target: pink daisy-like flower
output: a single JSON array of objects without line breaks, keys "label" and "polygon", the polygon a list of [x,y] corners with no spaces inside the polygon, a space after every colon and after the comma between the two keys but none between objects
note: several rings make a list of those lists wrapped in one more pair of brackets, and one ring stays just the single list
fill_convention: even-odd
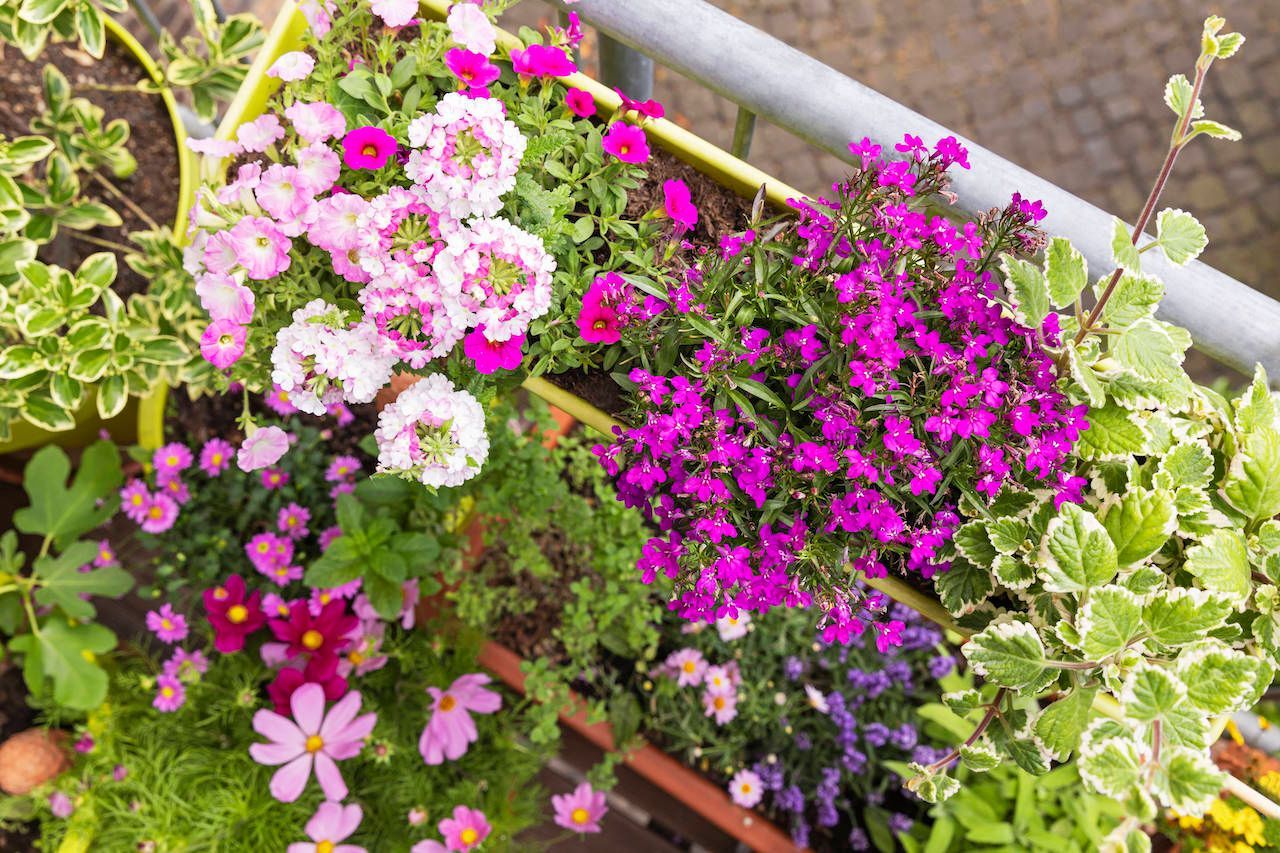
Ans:
[{"label": "pink daisy-like flower", "polygon": [[263,217],[248,216],[240,218],[229,232],[231,243],[237,261],[250,279],[263,280],[272,278],[289,268],[291,261],[290,251],[292,244],[290,238],[271,220]]},{"label": "pink daisy-like flower", "polygon": [[287,452],[290,442],[289,434],[279,427],[272,425],[254,430],[244,441],[237,454],[237,464],[242,471],[249,472],[273,465]]},{"label": "pink daisy-like flower", "polygon": [[701,684],[708,664],[699,650],[692,648],[685,648],[673,652],[666,660],[664,665],[675,674],[678,686],[696,686]]},{"label": "pink daisy-like flower", "polygon": [[303,538],[307,535],[308,531],[307,525],[311,517],[310,510],[296,503],[291,503],[280,509],[277,515],[277,528],[291,539],[296,540]]},{"label": "pink daisy-like flower", "polygon": [[277,116],[273,113],[268,112],[253,121],[241,125],[237,131],[237,141],[246,152],[262,152],[285,136],[285,132]]},{"label": "pink daisy-like flower", "polygon": [[223,438],[214,438],[207,441],[201,451],[199,465],[202,471],[210,477],[217,477],[230,466],[234,451],[233,446]]},{"label": "pink daisy-like flower", "polygon": [[465,355],[473,360],[477,372],[486,375],[494,373],[499,369],[512,370],[519,368],[523,357],[522,349],[525,341],[525,335],[514,336],[504,341],[491,341],[487,338],[483,326],[479,326],[464,338],[463,342]]},{"label": "pink daisy-like flower", "polygon": [[165,445],[157,449],[152,455],[152,464],[158,476],[174,475],[189,468],[193,461],[193,457],[189,449],[184,444],[173,442]]},{"label": "pink daisy-like flower", "polygon": [[433,699],[432,714],[419,739],[419,751],[427,765],[437,765],[460,758],[479,737],[470,713],[491,714],[501,707],[501,695],[485,687],[491,680],[486,674],[474,673],[461,676],[444,690],[428,686],[427,691]]},{"label": "pink daisy-like flower", "polygon": [[282,802],[293,802],[301,795],[314,769],[316,778],[327,799],[339,802],[347,796],[348,789],[335,762],[357,755],[376,722],[376,714],[370,713],[357,717],[362,701],[359,691],[350,692],[325,713],[324,690],[319,684],[307,683],[296,689],[290,699],[292,720],[267,709],[258,710],[253,719],[253,728],[271,742],[251,745],[250,754],[260,765],[285,765],[273,775],[270,785],[271,794]]},{"label": "pink daisy-like flower", "polygon": [[349,131],[342,140],[343,161],[348,168],[374,170],[381,169],[398,148],[394,137],[376,126],[367,125]]},{"label": "pink daisy-like flower", "polygon": [[736,704],[738,698],[736,692],[724,692],[714,691],[707,689],[702,696],[705,716],[714,718],[717,725],[724,725],[737,716]]},{"label": "pink daisy-like flower", "polygon": [[331,482],[339,482],[354,479],[362,473],[362,466],[360,460],[356,457],[348,455],[338,455],[332,460],[325,472],[325,480]]},{"label": "pink daisy-like flower", "polygon": [[732,801],[743,808],[752,808],[760,802],[764,793],[763,783],[759,776],[751,770],[742,769],[731,778],[728,788]]},{"label": "pink daisy-like flower", "polygon": [[290,51],[280,56],[270,67],[267,71],[267,76],[290,82],[301,80],[310,75],[315,66],[315,58],[303,51]]},{"label": "pink daisy-like flower", "polygon": [[366,848],[354,845],[340,843],[352,835],[358,827],[362,819],[362,808],[357,804],[344,805],[337,802],[323,801],[305,826],[305,832],[312,841],[291,843],[287,849],[287,853],[367,853]]},{"label": "pink daisy-like flower", "polygon": [[297,407],[292,404],[289,393],[278,386],[273,386],[272,392],[263,396],[263,403],[272,411],[281,417],[285,417],[298,411]]},{"label": "pink daisy-like flower", "polygon": [[573,115],[583,118],[588,118],[596,115],[597,107],[594,98],[589,91],[576,88],[568,88],[565,97],[565,104],[567,108]]},{"label": "pink daisy-like flower", "polygon": [[664,181],[663,187],[664,199],[664,208],[667,216],[677,223],[680,231],[691,229],[698,223],[698,211],[692,202],[689,188],[683,180],[679,179]]},{"label": "pink daisy-like flower", "polygon": [[116,555],[109,541],[105,539],[98,541],[98,549],[93,561],[93,566],[99,568],[114,564],[118,561]]},{"label": "pink daisy-like flower", "polygon": [[704,671],[703,684],[707,692],[714,694],[718,693],[722,694],[733,692],[736,686],[734,676],[728,667],[722,665],[710,666]]},{"label": "pink daisy-like flower", "polygon": [[263,487],[269,491],[280,489],[288,483],[289,479],[289,474],[281,468],[275,467],[270,467],[263,470],[260,476]]},{"label": "pink daisy-like flower", "polygon": [[479,5],[468,3],[455,3],[450,9],[446,21],[452,40],[468,51],[474,52],[486,57],[494,52],[496,45],[496,31],[492,23]]},{"label": "pink daisy-like flower", "polygon": [[459,805],[454,810],[451,818],[446,818],[439,822],[438,828],[445,840],[446,848],[451,851],[469,851],[483,842],[491,832],[491,827],[483,813],[478,810]]},{"label": "pink daisy-like flower", "polygon": [[650,151],[645,133],[640,127],[624,122],[619,121],[611,124],[602,139],[602,148],[608,154],[623,162],[633,164],[645,163],[649,158]]},{"label": "pink daisy-like flower", "polygon": [[141,524],[141,529],[148,533],[156,534],[164,532],[171,528],[179,515],[179,507],[176,501],[165,493],[157,493],[152,495],[144,511],[144,520]]},{"label": "pink daisy-like flower", "polygon": [[180,507],[186,504],[190,498],[190,493],[185,483],[177,474],[165,476],[158,476],[157,480],[161,485],[157,491],[167,495],[175,501]]},{"label": "pink daisy-like flower", "polygon": [[158,610],[149,611],[146,615],[146,624],[148,629],[156,635],[158,639],[167,644],[172,644],[188,637],[188,627],[185,616],[174,612],[171,604],[166,603]]},{"label": "pink daisy-like flower", "polygon": [[279,564],[268,567],[259,567],[259,572],[280,587],[284,587],[293,582],[299,580],[303,577],[304,571],[300,565]]},{"label": "pink daisy-like flower", "polygon": [[223,370],[232,366],[244,353],[247,336],[246,327],[226,320],[215,320],[207,326],[201,337],[200,346],[202,357],[216,368]]},{"label": "pink daisy-like flower", "polygon": [[151,495],[144,481],[135,478],[131,480],[120,490],[121,508],[129,519],[140,525],[146,520],[147,509],[151,501]]},{"label": "pink daisy-like flower", "polygon": [[340,526],[334,525],[321,532],[318,538],[318,543],[322,552],[328,549],[329,545],[336,539],[340,537],[342,533]]},{"label": "pink daisy-like flower", "polygon": [[596,790],[587,782],[581,782],[571,794],[555,795],[551,798],[554,811],[554,821],[557,825],[581,834],[601,832],[600,821],[608,811],[605,794]]},{"label": "pink daisy-like flower", "polygon": [[730,642],[746,635],[750,629],[751,618],[750,613],[744,611],[734,615],[726,615],[717,619],[715,625],[720,637],[723,641]]},{"label": "pink daisy-like flower", "polygon": [[320,101],[311,103],[296,102],[284,110],[284,114],[292,124],[296,133],[300,138],[309,143],[323,142],[333,137],[341,135],[346,131],[346,121],[341,112],[327,102]]},{"label": "pink daisy-like flower", "polygon": [[61,819],[69,818],[74,812],[75,808],[74,804],[68,795],[61,791],[55,791],[49,794],[48,799],[50,810],[54,817]]},{"label": "pink daisy-like flower", "polygon": [[175,677],[167,675],[160,675],[156,681],[157,691],[152,704],[157,710],[167,713],[177,711],[185,702],[185,687],[182,682]]}]

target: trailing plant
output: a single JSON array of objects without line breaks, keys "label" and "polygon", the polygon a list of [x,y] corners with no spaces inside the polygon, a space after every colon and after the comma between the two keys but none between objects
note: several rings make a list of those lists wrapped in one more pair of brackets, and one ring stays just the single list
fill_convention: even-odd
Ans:
[{"label": "trailing plant", "polygon": [[14,44],[28,60],[34,61],[44,49],[49,40],[76,40],[83,49],[92,56],[100,59],[104,54],[106,42],[104,14],[122,14],[128,10],[127,0],[3,0],[0,4],[0,44]]},{"label": "trailing plant", "polygon": [[40,548],[31,560],[20,550],[17,532],[8,529],[0,538],[0,633],[6,640],[9,654],[21,657],[26,685],[36,703],[83,712],[98,706],[107,692],[108,677],[96,658],[114,649],[117,637],[110,629],[94,621],[96,612],[90,596],[120,597],[133,586],[133,578],[116,564],[111,552],[99,543],[81,539],[113,515],[118,499],[115,494],[123,476],[116,447],[100,440],[85,450],[70,483],[71,465],[65,452],[52,445],[38,451],[24,469],[23,486],[30,504],[14,512],[13,522],[18,532],[40,538]]},{"label": "trailing plant", "polygon": [[211,0],[191,0],[190,5],[195,33],[177,40],[166,30],[160,33],[160,48],[167,61],[164,70],[166,83],[189,93],[196,113],[203,121],[212,122],[216,117],[219,104],[230,101],[235,96],[248,72],[247,59],[263,42],[262,26],[254,16],[247,14],[233,14],[220,21]]}]

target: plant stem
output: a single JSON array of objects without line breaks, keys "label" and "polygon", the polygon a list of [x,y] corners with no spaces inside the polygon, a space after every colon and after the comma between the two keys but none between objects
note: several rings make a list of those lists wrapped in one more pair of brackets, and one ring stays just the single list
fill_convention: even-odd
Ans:
[{"label": "plant stem", "polygon": [[[1131,243],[1136,246],[1149,223],[1159,198],[1165,187],[1176,159],[1185,143],[1185,137],[1210,64],[1197,62],[1196,76],[1189,101],[1179,121],[1161,169],[1144,205],[1131,235]],[[1113,293],[1124,271],[1123,267],[1117,267],[1113,272],[1106,287],[1081,326],[1074,339],[1074,344],[1079,345],[1089,333],[1101,315],[1103,309]]]},{"label": "plant stem", "polygon": [[987,707],[986,713],[973,732],[965,741],[962,746],[952,750],[949,754],[942,759],[928,766],[925,771],[931,774],[944,770],[959,757],[961,748],[970,746],[978,740],[998,714],[998,706],[1003,699],[1007,689],[1000,688],[991,702]]},{"label": "plant stem", "polygon": [[34,636],[39,637],[40,633],[36,615],[32,604],[31,597],[25,590],[21,594],[24,608],[26,612],[31,632]]},{"label": "plant stem", "polygon": [[162,231],[161,226],[144,210],[139,206],[135,202],[95,169],[90,171],[90,175],[116,198],[127,207],[154,231]]},{"label": "plant stem", "polygon": [[118,252],[129,253],[133,253],[134,249],[118,242],[107,240],[82,233],[70,231],[70,236],[74,239],[79,240]]}]

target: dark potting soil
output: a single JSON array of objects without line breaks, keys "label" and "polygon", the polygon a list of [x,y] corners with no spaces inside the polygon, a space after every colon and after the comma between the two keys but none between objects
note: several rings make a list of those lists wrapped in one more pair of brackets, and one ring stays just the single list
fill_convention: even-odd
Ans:
[{"label": "dark potting soil", "polygon": [[[14,47],[0,48],[0,134],[10,139],[31,133],[30,122],[44,108],[42,78],[44,65],[53,64],[68,78],[74,96],[83,97],[104,109],[104,120],[125,119],[131,128],[127,147],[139,163],[135,172],[126,178],[103,175],[164,228],[172,227],[177,208],[179,189],[179,162],[172,123],[161,96],[131,90],[137,82],[146,78],[146,73],[126,49],[108,37],[103,58],[97,61],[71,43],[50,43],[36,62],[28,62]],[[84,233],[61,228],[57,237],[39,250],[40,259],[74,270],[84,258],[104,248],[71,235],[82,233],[100,239],[131,246],[127,233],[151,228],[145,221],[86,173],[79,173],[82,194],[107,204],[124,219],[122,227],[100,227]],[[114,290],[123,297],[145,291],[148,284],[119,258],[119,271]],[[119,92],[94,87],[120,87]]]}]

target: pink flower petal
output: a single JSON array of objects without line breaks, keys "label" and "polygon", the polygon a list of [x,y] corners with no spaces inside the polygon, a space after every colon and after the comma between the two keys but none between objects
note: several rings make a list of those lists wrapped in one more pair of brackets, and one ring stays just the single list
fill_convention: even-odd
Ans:
[{"label": "pink flower petal", "polygon": [[343,739],[338,735],[354,718],[360,709],[362,699],[359,691],[351,691],[330,709],[319,729],[319,733],[326,743],[333,743]]},{"label": "pink flower petal", "polygon": [[323,751],[315,754],[315,770],[316,776],[325,795],[329,800],[338,801],[345,799],[348,793],[348,789],[335,762]]},{"label": "pink flower petal", "polygon": [[290,699],[290,707],[298,727],[303,733],[309,735],[318,733],[323,722],[325,702],[323,688],[320,684],[306,683],[295,690]]},{"label": "pink flower petal", "polygon": [[[292,802],[298,799],[305,787],[310,776],[313,762],[311,753],[304,752],[295,759],[282,767],[273,776],[270,783],[270,791],[275,798],[282,802]],[[343,797],[346,793],[345,786],[343,786]]]},{"label": "pink flower petal", "polygon": [[305,746],[306,735],[302,732],[294,722],[270,710],[263,709],[256,712],[252,722],[255,731],[277,744],[286,745],[302,750]]}]

